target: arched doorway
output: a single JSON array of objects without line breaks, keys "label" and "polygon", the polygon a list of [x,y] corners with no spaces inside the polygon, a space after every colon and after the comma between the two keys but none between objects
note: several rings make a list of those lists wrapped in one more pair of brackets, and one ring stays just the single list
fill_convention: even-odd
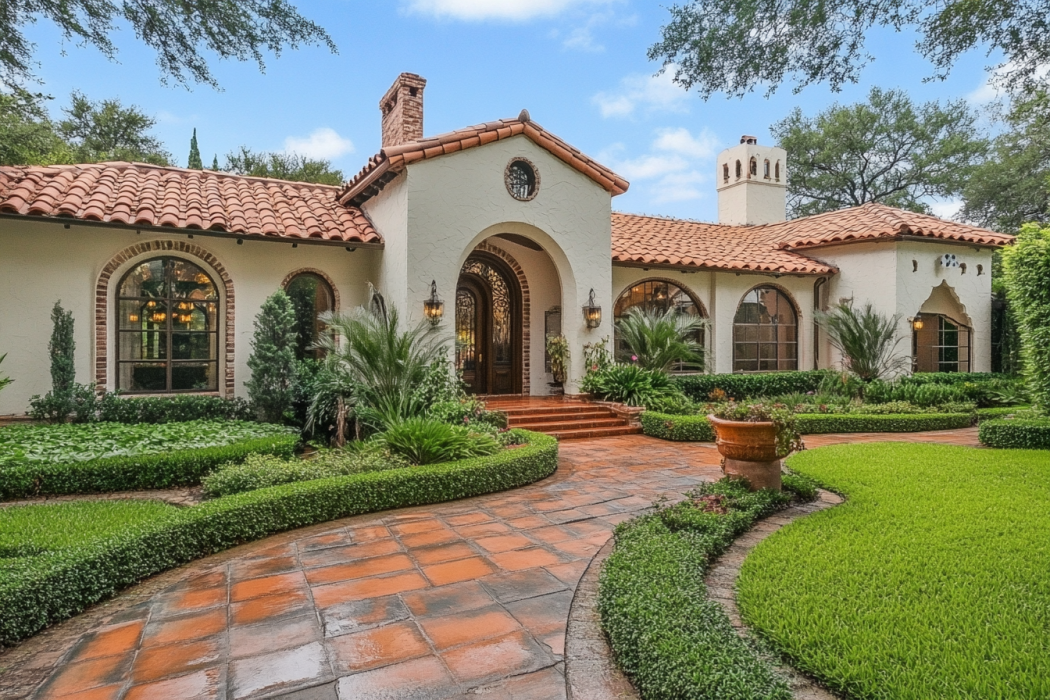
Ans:
[{"label": "arched doorway", "polygon": [[476,394],[522,394],[522,346],[523,322],[521,290],[515,274],[506,263],[496,256],[476,250],[467,259],[462,268],[457,286],[455,309],[456,349],[456,366],[470,392]]},{"label": "arched doorway", "polygon": [[910,319],[912,327],[913,372],[971,372],[972,324],[954,291],[945,281],[932,290],[931,294],[921,306],[917,315]]}]

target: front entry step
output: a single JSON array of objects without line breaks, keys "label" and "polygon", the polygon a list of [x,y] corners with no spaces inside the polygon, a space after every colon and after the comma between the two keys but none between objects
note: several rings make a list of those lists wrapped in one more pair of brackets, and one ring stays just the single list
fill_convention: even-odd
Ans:
[{"label": "front entry step", "polygon": [[489,409],[503,411],[508,417],[508,427],[520,428],[548,434],[562,440],[609,437],[642,433],[639,425],[631,425],[628,419],[605,406],[581,400],[565,399],[515,397],[511,398],[492,398],[487,403]]}]

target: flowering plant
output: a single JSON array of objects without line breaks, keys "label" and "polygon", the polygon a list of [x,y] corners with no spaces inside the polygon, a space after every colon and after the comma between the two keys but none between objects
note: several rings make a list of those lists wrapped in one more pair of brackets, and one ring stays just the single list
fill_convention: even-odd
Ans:
[{"label": "flowering plant", "polygon": [[725,420],[745,422],[764,422],[773,423],[776,431],[777,457],[784,457],[793,452],[805,449],[802,438],[795,428],[795,415],[787,405],[778,403],[772,404],[759,403],[749,404],[730,402],[713,406],[709,415]]}]

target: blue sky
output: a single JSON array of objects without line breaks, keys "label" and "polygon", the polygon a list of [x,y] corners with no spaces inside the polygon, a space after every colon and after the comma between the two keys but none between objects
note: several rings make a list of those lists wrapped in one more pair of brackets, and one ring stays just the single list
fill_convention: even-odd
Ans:
[{"label": "blue sky", "polygon": [[[768,99],[760,93],[741,99],[716,96],[705,102],[673,85],[667,77],[652,77],[659,67],[645,58],[668,15],[664,6],[640,0],[390,0],[377,2],[298,0],[300,11],[326,28],[338,45],[338,55],[315,46],[268,58],[265,74],[252,63],[212,62],[222,88],[163,86],[152,54],[125,29],[117,38],[119,62],[110,62],[95,50],[68,43],[46,22],[30,27],[29,35],[38,45],[39,74],[56,107],[66,104],[70,90],[79,89],[93,99],[117,97],[158,117],[156,132],[183,166],[194,126],[205,162],[243,145],[262,150],[292,149],[329,159],[349,177],[380,147],[378,100],[400,71],[417,72],[429,80],[425,95],[425,130],[428,135],[513,115],[527,107],[534,120],[632,181],[630,191],[613,202],[617,210],[712,220],[717,219],[713,172],[716,152],[738,142],[741,133],[758,134],[760,143],[770,143],[769,126],[798,106],[810,115],[836,101],[848,103],[863,99],[871,87],[904,88],[918,100],[965,98],[982,105],[992,97],[983,67],[990,61],[978,53],[966,57],[944,82],[923,83],[932,68],[914,52],[915,35],[878,32],[869,36],[868,49],[877,59],[864,72],[862,82],[837,93],[816,85],[794,95],[787,84]],[[951,214],[956,205],[948,201],[935,206],[938,213]]]}]

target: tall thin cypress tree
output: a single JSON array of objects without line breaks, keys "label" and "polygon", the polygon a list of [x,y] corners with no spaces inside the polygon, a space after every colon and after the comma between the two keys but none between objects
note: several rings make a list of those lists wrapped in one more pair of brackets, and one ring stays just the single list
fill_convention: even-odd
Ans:
[{"label": "tall thin cypress tree", "polygon": [[251,400],[265,422],[281,423],[285,413],[291,410],[297,376],[295,351],[297,338],[295,313],[292,302],[282,288],[265,300],[255,322],[255,333],[251,344],[252,352],[247,364],[252,374],[246,385]]},{"label": "tall thin cypress tree", "polygon": [[196,129],[194,128],[190,144],[190,150],[187,167],[190,169],[194,169],[203,170],[203,165],[198,146]]},{"label": "tall thin cypress tree", "polygon": [[55,396],[67,396],[71,394],[75,384],[75,351],[74,322],[72,312],[63,309],[59,300],[54,306],[51,316],[53,325],[53,330],[48,349],[51,362],[52,389]]},{"label": "tall thin cypress tree", "polygon": [[220,170],[219,169],[219,164],[217,159],[217,155],[213,155],[213,163],[211,169],[211,170],[216,171]]}]

